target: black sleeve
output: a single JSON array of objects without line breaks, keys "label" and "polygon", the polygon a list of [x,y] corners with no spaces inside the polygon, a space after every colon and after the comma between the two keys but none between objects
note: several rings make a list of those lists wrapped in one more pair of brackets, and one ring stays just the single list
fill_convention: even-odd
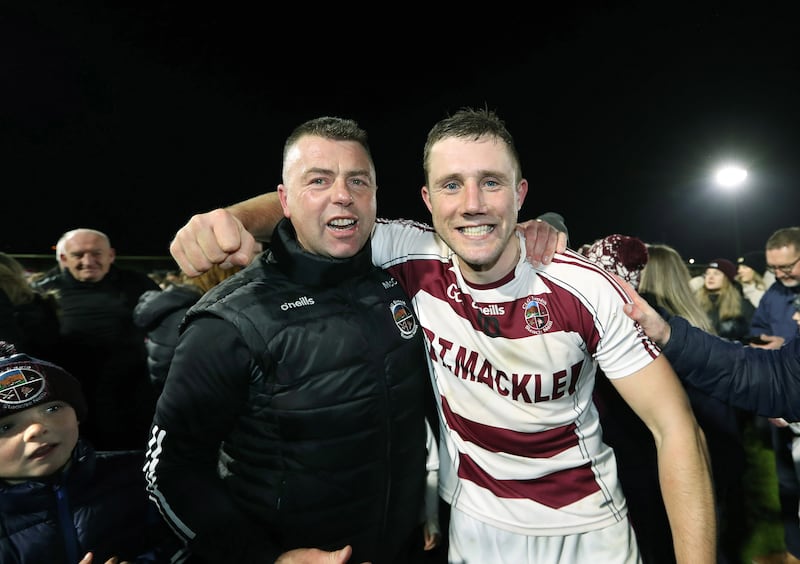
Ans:
[{"label": "black sleeve", "polygon": [[675,316],[669,320],[671,331],[670,341],[661,349],[681,379],[687,383],[730,405],[768,417],[782,417],[790,421],[800,421],[800,339],[793,339],[778,350],[766,350],[747,346],[712,335],[690,325],[685,319]]},{"label": "black sleeve", "polygon": [[191,322],[180,337],[164,389],[158,401],[149,441],[145,470],[148,490],[174,531],[187,540],[193,551],[210,562],[274,562],[279,553],[266,534],[255,526],[231,499],[217,471],[219,445],[231,430],[247,399],[249,378],[252,368],[250,351],[233,327],[225,321],[211,317],[200,317]]}]

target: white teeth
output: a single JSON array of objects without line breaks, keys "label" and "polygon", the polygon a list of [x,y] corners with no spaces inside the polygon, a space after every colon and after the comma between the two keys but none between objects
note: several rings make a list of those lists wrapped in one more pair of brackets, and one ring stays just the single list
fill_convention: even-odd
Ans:
[{"label": "white teeth", "polygon": [[347,228],[351,227],[356,224],[356,221],[351,219],[336,219],[329,222],[329,226],[333,227],[342,228]]},{"label": "white teeth", "polygon": [[463,234],[473,236],[483,235],[488,233],[493,230],[493,226],[485,225],[480,225],[482,226],[464,227],[459,229]]}]

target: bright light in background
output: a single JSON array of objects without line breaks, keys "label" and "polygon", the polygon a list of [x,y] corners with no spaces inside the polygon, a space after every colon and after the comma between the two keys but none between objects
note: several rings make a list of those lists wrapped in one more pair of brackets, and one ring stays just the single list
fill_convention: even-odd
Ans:
[{"label": "bright light in background", "polygon": [[738,207],[737,199],[740,189],[743,185],[748,175],[748,171],[740,165],[735,163],[729,163],[719,166],[714,174],[714,183],[721,189],[729,193],[733,206],[733,220],[735,247],[736,257],[741,256],[741,241],[739,228]]},{"label": "bright light in background", "polygon": [[715,184],[723,188],[735,188],[743,184],[746,179],[748,174],[747,170],[740,166],[735,164],[730,164],[719,167],[714,175]]}]

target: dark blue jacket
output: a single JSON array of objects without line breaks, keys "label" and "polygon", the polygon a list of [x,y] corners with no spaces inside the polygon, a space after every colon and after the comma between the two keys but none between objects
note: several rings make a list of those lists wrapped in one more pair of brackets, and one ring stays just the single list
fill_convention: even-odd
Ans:
[{"label": "dark blue jacket", "polygon": [[4,564],[77,564],[88,551],[94,552],[93,563],[104,564],[111,556],[118,556],[120,560],[141,563],[183,562],[187,555],[177,537],[172,534],[147,496],[141,469],[145,458],[141,451],[96,452],[85,440],[79,440],[73,452],[71,466],[51,478],[10,484],[0,480],[0,561]]},{"label": "dark blue jacket", "polygon": [[750,335],[759,335],[763,334],[780,336],[788,341],[798,335],[798,325],[792,318],[794,310],[792,303],[797,295],[800,288],[791,288],[787,287],[777,280],[768,289],[762,297],[750,323]]},{"label": "dark blue jacket", "polygon": [[733,406],[748,410],[766,417],[782,417],[789,421],[800,421],[800,339],[792,339],[779,350],[767,350],[746,346],[714,336],[692,326],[684,318],[674,317],[669,320],[671,331],[670,341],[663,347],[663,352],[684,381]]}]

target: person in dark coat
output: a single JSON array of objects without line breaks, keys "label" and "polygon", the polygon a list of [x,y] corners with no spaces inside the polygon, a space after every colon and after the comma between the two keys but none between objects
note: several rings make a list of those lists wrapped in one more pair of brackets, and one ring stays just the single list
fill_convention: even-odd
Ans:
[{"label": "person in dark coat", "polygon": [[375,172],[364,132],[354,121],[337,118],[320,118],[300,125],[286,142],[283,182],[278,189],[286,201],[285,217],[276,230],[269,249],[251,265],[206,293],[187,313],[153,421],[145,469],[149,491],[173,529],[185,537],[192,551],[211,562],[306,562],[400,564],[421,562],[424,557],[423,507],[427,474],[425,416],[426,394],[431,394],[422,330],[408,298],[394,278],[372,264],[369,239],[376,212]]},{"label": "person in dark coat", "polygon": [[133,320],[136,325],[146,331],[147,360],[151,383],[156,394],[160,395],[165,382],[178,340],[179,326],[189,308],[197,302],[203,294],[240,270],[241,266],[224,269],[216,265],[211,269],[197,277],[180,276],[178,281],[172,283],[163,290],[148,290],[142,294],[133,312]]},{"label": "person in dark coat", "polygon": [[107,235],[97,230],[81,228],[63,234],[62,273],[41,288],[48,290],[57,290],[60,310],[60,330],[63,351],[61,362],[65,369],[80,377],[87,397],[89,413],[82,432],[99,449],[119,449],[142,448],[147,438],[147,430],[154,411],[155,397],[149,382],[145,344],[145,332],[134,324],[132,312],[142,294],[148,290],[159,290],[159,286],[144,273],[117,267],[113,264],[116,255]]}]

